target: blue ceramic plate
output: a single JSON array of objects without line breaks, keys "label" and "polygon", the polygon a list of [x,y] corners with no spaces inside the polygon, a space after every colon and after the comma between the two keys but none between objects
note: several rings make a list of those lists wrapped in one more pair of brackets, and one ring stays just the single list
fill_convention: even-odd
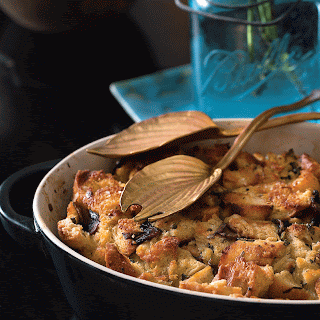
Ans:
[{"label": "blue ceramic plate", "polygon": [[191,110],[195,110],[194,97],[193,88],[191,84],[191,68],[189,64],[182,66],[164,70],[148,75],[132,79],[117,82],[110,84],[110,91],[133,120],[137,122],[166,113],[176,111]]}]

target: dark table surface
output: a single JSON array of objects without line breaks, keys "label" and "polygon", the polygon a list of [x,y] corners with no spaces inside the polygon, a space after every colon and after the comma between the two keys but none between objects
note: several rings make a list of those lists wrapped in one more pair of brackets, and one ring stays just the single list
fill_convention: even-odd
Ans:
[{"label": "dark table surface", "polygon": [[[8,235],[0,223],[0,313],[4,319],[75,319],[62,290],[50,257],[46,256],[45,252],[40,252],[32,248],[23,248]],[[22,121],[16,128],[23,132],[19,138],[9,132],[9,137],[2,143],[1,166],[1,181],[5,180],[9,175],[27,166],[49,160],[62,158],[82,145],[86,144],[89,139],[93,141],[96,137],[92,136],[75,139],[73,135],[59,137],[48,130],[44,130],[44,125],[38,126],[40,117],[44,124],[47,120],[35,107],[31,113],[23,116]],[[43,173],[23,180],[12,190],[11,204],[17,213],[32,217],[32,199],[37,186],[42,179]],[[20,92],[8,97],[7,92],[1,96],[10,99],[15,103],[37,104],[51,91],[26,88],[17,88]],[[123,119],[125,123],[117,122],[117,126],[127,125],[130,121],[115,104],[114,114]],[[115,127],[106,131],[116,131],[121,127]],[[30,133],[25,127],[29,128],[34,127]],[[49,107],[50,103],[41,104]],[[26,127],[23,121],[29,122]],[[54,124],[47,122],[48,126]]]},{"label": "dark table surface", "polygon": [[[77,76],[72,79],[79,82],[74,83],[63,73],[64,69],[54,64],[54,60],[48,61],[48,70],[56,77],[47,84],[46,79],[50,80],[50,73],[39,79],[35,73],[26,72],[24,65],[30,67],[36,60],[29,56],[36,51],[35,43],[25,49],[29,59],[19,60],[12,49],[13,33],[18,39],[18,44],[27,43],[34,35],[23,30],[19,33],[16,26],[8,25],[6,30],[11,29],[11,34],[1,36],[10,40],[5,43],[0,41],[0,162],[0,183],[16,171],[33,164],[55,159],[61,159],[85,144],[119,131],[130,125],[132,121],[119,105],[109,92],[108,86],[111,82],[149,73],[156,71],[146,52],[138,51],[134,53],[136,47],[132,46],[131,56],[138,55],[144,63],[136,66],[136,70],[130,73],[127,64],[116,75],[102,76],[100,82],[89,78],[85,82],[76,80]],[[11,238],[0,223],[0,313],[3,319],[44,319],[75,319],[62,290],[50,257],[32,248],[23,248]],[[22,181],[12,193],[12,206],[20,214],[32,216],[32,201],[35,189],[43,176],[35,176]],[[59,43],[60,39],[42,37],[42,35],[35,35],[41,38],[42,48],[47,46],[49,51],[55,49],[49,46],[53,40]],[[1,56],[4,52],[11,55],[18,63],[22,61],[22,66],[5,63],[5,56]],[[94,77],[102,73],[92,60],[92,71],[89,67],[86,71]],[[130,27],[128,41],[137,41],[134,36],[130,37]],[[79,78],[84,69],[79,63]],[[69,40],[68,33],[64,40],[66,44]],[[38,50],[37,57],[41,57],[42,52]],[[119,51],[125,52],[120,43]],[[58,67],[58,79],[55,71]],[[86,39],[91,40],[89,34]],[[119,60],[123,59],[119,53]],[[85,36],[83,31],[81,38]],[[83,62],[85,57],[81,56]]]},{"label": "dark table surface", "polygon": [[[0,223],[0,314],[5,319],[75,319],[62,290],[50,257],[43,252],[38,251],[33,248],[25,248],[13,240],[6,232]],[[57,135],[57,130],[51,131],[54,125],[54,119],[50,119],[39,111],[37,104],[50,109],[51,104],[42,100],[50,94],[50,90],[20,87],[8,95],[9,91],[2,92],[1,98],[8,99],[13,105],[8,109],[12,111],[15,104],[21,104],[25,106],[32,105],[32,110],[24,110],[23,115],[16,119],[19,123],[14,130],[8,130],[8,136],[2,141],[1,166],[1,182],[13,173],[27,166],[49,160],[62,158],[83,145],[99,137],[115,132],[131,123],[131,122],[115,102],[113,114],[118,120],[103,133],[96,133],[81,135],[81,128],[78,128],[78,138],[68,130],[65,134]],[[23,180],[13,189],[11,203],[17,213],[32,217],[32,199],[37,186],[41,180],[44,173],[42,173]]]}]

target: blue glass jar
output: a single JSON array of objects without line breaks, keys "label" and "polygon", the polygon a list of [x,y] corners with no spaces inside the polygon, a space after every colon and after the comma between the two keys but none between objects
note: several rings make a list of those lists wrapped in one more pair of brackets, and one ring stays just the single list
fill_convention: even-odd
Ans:
[{"label": "blue glass jar", "polygon": [[[194,82],[199,109],[203,111],[213,118],[236,117],[254,117],[266,109],[280,105],[292,103],[302,98],[316,88],[320,88],[319,49],[319,10],[320,2],[315,1],[279,0],[268,1],[258,0],[189,0],[189,7],[192,12],[192,61]],[[319,101],[302,111],[320,111]],[[256,5],[252,7],[235,8],[234,5]],[[219,4],[233,6],[229,8],[221,8]],[[271,22],[268,26],[261,26],[261,22]]]}]

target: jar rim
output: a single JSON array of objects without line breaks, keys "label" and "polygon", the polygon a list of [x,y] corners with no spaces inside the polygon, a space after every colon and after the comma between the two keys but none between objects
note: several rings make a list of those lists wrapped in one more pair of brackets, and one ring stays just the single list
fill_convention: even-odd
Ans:
[{"label": "jar rim", "polygon": [[[242,24],[263,27],[275,25],[288,17],[292,10],[293,10],[304,0],[297,0],[283,13],[278,17],[269,22],[254,21],[250,21],[216,14],[192,8],[190,6],[183,3],[182,0],[175,0],[175,4],[181,9],[188,12],[193,14],[197,14],[205,17],[232,23]],[[205,2],[211,6],[215,6],[222,9],[247,9],[256,7],[268,2],[271,0],[265,0],[257,3],[241,5],[235,6],[237,5],[230,5],[218,3],[214,1],[210,0],[193,0],[198,3],[201,1],[203,9],[208,8],[208,6],[205,6]]]}]

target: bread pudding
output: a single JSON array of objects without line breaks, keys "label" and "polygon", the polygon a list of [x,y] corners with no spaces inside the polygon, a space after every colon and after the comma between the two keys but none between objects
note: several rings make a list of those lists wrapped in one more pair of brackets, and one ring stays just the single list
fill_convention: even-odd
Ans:
[{"label": "bread pudding", "polygon": [[212,187],[196,202],[187,208],[170,216],[153,222],[145,221],[138,222],[133,219],[140,207],[134,204],[123,213],[120,206],[120,198],[126,182],[138,171],[148,164],[174,154],[185,154],[197,157],[213,167],[229,149],[229,144],[217,144],[211,147],[197,146],[187,150],[173,148],[163,151],[154,151],[122,159],[112,172],[81,170],[75,176],[72,198],[66,210],[66,218],[58,222],[59,237],[63,242],[84,256],[108,268],[137,278],[189,290],[239,297],[279,299],[317,300],[320,296],[320,196],[320,163],[306,154],[296,155],[292,149],[281,155],[272,153],[264,154],[241,152],[233,163],[224,171],[220,181]]}]

